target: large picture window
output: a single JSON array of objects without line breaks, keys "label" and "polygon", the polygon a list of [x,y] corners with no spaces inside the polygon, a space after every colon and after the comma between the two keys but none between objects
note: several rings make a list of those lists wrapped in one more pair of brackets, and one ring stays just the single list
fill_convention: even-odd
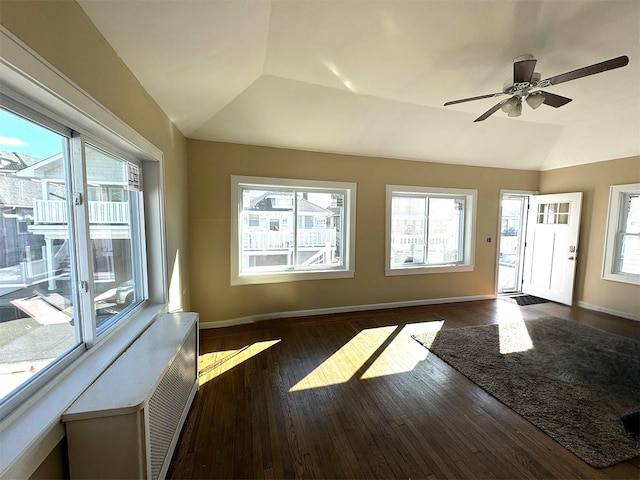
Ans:
[{"label": "large picture window", "polygon": [[473,249],[476,190],[468,190],[387,185],[386,243],[386,274],[390,275],[460,271],[473,270]]},{"label": "large picture window", "polygon": [[20,403],[20,396],[63,361],[80,354],[100,341],[100,337],[126,316],[127,312],[143,301],[144,272],[142,190],[140,181],[131,181],[130,172],[139,172],[139,164],[96,140],[76,132],[27,108],[6,99],[0,110],[0,198],[0,372],[0,404],[7,413],[13,403]]},{"label": "large picture window", "polygon": [[355,184],[339,182],[326,182],[232,176],[232,227],[231,284],[262,283],[353,276],[352,259],[355,219]]},{"label": "large picture window", "polygon": [[0,86],[0,431],[0,471],[8,478],[27,478],[45,459],[52,447],[64,440],[64,428],[60,427],[60,417],[69,406],[162,312],[179,306],[179,294],[175,303],[169,302],[168,260],[165,230],[163,152],[11,35],[1,29]]},{"label": "large picture window", "polygon": [[640,184],[613,185],[610,190],[609,208],[602,277],[607,280],[636,284],[640,284]]}]

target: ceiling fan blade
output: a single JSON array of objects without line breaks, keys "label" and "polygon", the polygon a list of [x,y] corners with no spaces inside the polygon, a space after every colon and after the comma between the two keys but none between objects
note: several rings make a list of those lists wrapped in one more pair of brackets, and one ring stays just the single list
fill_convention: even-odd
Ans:
[{"label": "ceiling fan blade", "polygon": [[494,93],[490,94],[467,98],[458,100],[450,101],[447,102],[443,105],[445,106],[472,101],[482,99],[500,96],[505,94],[502,92],[497,92],[499,93]]},{"label": "ceiling fan blade", "polygon": [[479,122],[484,120],[490,116],[502,107],[503,103],[507,100],[503,100],[481,115],[481,116],[474,120],[474,123]]},{"label": "ceiling fan blade", "polygon": [[525,60],[519,61],[513,63],[514,73],[514,84],[519,83],[531,83],[533,76],[537,60],[535,59],[529,59]]},{"label": "ceiling fan blade", "polygon": [[616,58],[605,61],[585,67],[552,77],[549,78],[540,82],[541,86],[554,85],[587,76],[622,67],[627,65],[629,61],[628,56],[621,56]]},{"label": "ceiling fan blade", "polygon": [[551,93],[547,92],[543,92],[539,92],[544,96],[544,104],[557,108],[567,104],[572,101],[572,99]]}]

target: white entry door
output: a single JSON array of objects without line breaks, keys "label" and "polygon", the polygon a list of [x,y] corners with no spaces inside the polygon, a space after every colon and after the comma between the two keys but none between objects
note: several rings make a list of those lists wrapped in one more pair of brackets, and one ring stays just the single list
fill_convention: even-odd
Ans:
[{"label": "white entry door", "polygon": [[575,273],[578,251],[578,239],[580,223],[582,192],[531,196],[527,226],[522,291],[526,293],[568,305],[572,305]]}]

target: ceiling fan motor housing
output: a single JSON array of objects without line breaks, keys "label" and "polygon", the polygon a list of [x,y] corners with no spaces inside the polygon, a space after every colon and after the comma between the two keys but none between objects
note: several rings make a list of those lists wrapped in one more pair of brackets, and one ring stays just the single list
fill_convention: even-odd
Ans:
[{"label": "ceiling fan motor housing", "polygon": [[538,88],[541,78],[541,74],[538,72],[534,72],[530,82],[513,83],[513,79],[508,79],[504,82],[503,87],[503,93],[512,95],[518,92],[525,92],[533,88]]}]

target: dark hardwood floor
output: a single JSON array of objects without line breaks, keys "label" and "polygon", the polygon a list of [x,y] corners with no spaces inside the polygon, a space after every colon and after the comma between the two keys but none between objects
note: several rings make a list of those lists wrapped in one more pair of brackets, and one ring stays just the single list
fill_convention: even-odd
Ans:
[{"label": "dark hardwood floor", "polygon": [[553,303],[519,307],[503,299],[279,320],[201,332],[201,385],[185,424],[167,478],[489,478],[496,479],[549,478],[640,479],[639,458],[604,469],[594,469],[411,339],[410,334],[429,328],[447,328],[492,323],[515,318],[560,317],[640,340],[640,323],[574,307],[570,308]]}]

